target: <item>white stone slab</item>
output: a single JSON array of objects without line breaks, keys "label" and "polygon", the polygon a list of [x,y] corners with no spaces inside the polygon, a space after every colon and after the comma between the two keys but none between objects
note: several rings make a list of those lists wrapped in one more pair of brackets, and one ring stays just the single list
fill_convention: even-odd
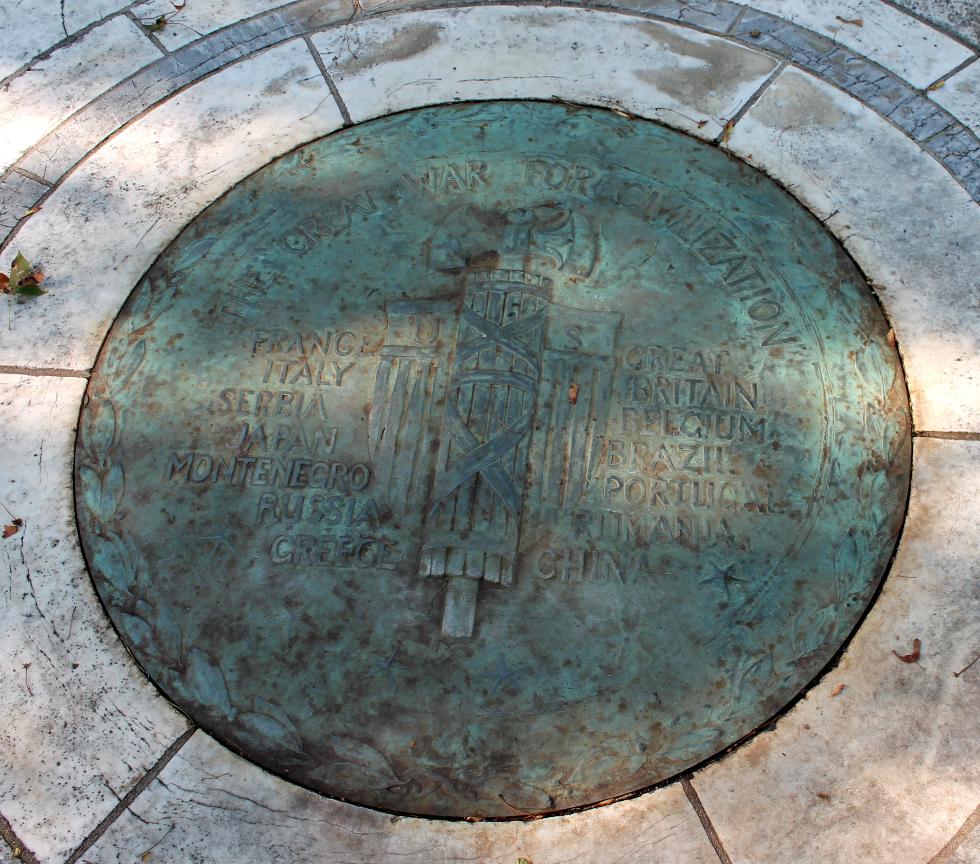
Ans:
[{"label": "white stone slab", "polygon": [[839,90],[803,72],[788,67],[735,127],[729,143],[732,150],[780,180],[837,234],[875,285],[897,334],[908,377],[917,429],[943,431],[980,431],[980,303],[980,209],[944,168],[890,123]]},{"label": "white stone slab", "polygon": [[819,33],[883,66],[918,87],[925,87],[972,56],[969,49],[930,26],[878,0],[752,0],[746,5],[762,10]]},{"label": "white stone slab", "polygon": [[[3,24],[3,38],[0,42],[0,80],[7,77],[20,67],[67,36],[67,27],[63,27],[60,15],[60,0],[0,0],[0,20]],[[15,31],[17,38],[12,38]]]},{"label": "white stone slab", "polygon": [[948,79],[940,89],[928,92],[927,95],[980,136],[980,62],[975,62]]},{"label": "white stone slab", "polygon": [[365,20],[312,37],[355,122],[411,107],[469,99],[552,98],[614,106],[664,122],[702,138],[712,139],[773,71],[777,63],[768,56],[700,32],[635,17],[593,11],[541,7],[480,7],[405,13]]},{"label": "white stone slab", "polygon": [[185,90],[115,137],[78,168],[9,243],[45,269],[48,292],[28,312],[18,313],[0,343],[0,364],[52,367],[87,370],[93,364],[99,345],[124,299],[160,251],[191,218],[240,179],[287,150],[340,127],[343,119],[304,41],[295,40],[230,67]]},{"label": "white stone slab", "polygon": [[[15,172],[11,173],[0,181],[0,238],[4,237],[46,191],[48,187]],[[5,271],[9,262],[5,261],[0,264]]]},{"label": "white stone slab", "polygon": [[973,816],[972,824],[976,826],[962,840],[952,853],[948,860],[942,864],[976,864],[980,859],[980,825],[978,825],[980,813],[980,806]]},{"label": "white stone slab", "polygon": [[162,55],[131,19],[121,16],[112,19],[88,32],[77,41],[58,50],[0,88],[0,171],[12,164],[31,146],[74,112],[117,83]]},{"label": "white stone slab", "polygon": [[631,801],[574,815],[520,823],[470,823],[402,818],[330,800],[276,778],[235,755],[198,731],[135,802],[84,856],[97,864],[130,864],[150,847],[155,861],[214,861],[339,862],[361,864],[397,861],[406,864],[463,861],[485,864],[514,864],[520,856],[538,864],[560,864],[564,862],[717,864],[717,857],[678,784]]},{"label": "white stone slab", "polygon": [[64,0],[64,4],[57,0],[33,0],[33,5],[46,7],[48,9],[57,6],[64,9],[64,26],[62,30],[67,30],[69,35],[73,34],[91,24],[109,17],[130,4],[123,0]]},{"label": "white stone slab", "polygon": [[909,9],[951,31],[963,39],[975,45],[980,44],[980,17],[977,13],[976,0],[896,0],[898,5]]},{"label": "white stone slab", "polygon": [[71,488],[74,428],[85,383],[83,379],[0,375],[0,525],[12,521],[6,507],[25,522],[20,532],[0,542],[0,712],[0,799],[3,813],[21,840],[45,862],[63,861],[97,825],[187,727],[187,721],[158,695],[116,636],[96,596],[77,543]]},{"label": "white stone slab", "polygon": [[0,17],[6,37],[0,40],[0,81],[29,61],[85,27],[109,16],[129,4],[121,0],[25,0],[0,0]]},{"label": "white stone slab", "polygon": [[[693,783],[732,860],[738,864],[857,862],[865,864],[930,861],[973,811],[980,799],[980,740],[976,725],[980,712],[980,664],[958,678],[952,674],[967,665],[980,646],[980,539],[975,528],[980,520],[980,502],[975,491],[980,479],[980,443],[918,438],[914,449],[915,467],[909,519],[897,557],[882,593],[839,664],[772,731],[758,736],[721,761],[694,776]],[[906,664],[892,653],[909,654],[915,637],[921,640],[920,662]]]},{"label": "white stone slab", "polygon": [[173,50],[228,25],[287,4],[281,0],[274,2],[267,0],[209,0],[205,2],[190,0],[178,11],[169,0],[147,0],[132,7],[132,11],[140,21],[150,24],[162,16],[167,19],[166,25],[154,34],[168,50]]}]

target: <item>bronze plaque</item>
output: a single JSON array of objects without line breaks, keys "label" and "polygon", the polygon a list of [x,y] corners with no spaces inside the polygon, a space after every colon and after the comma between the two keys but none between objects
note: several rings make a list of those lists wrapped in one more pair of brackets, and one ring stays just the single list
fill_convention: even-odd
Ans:
[{"label": "bronze plaque", "polygon": [[771,717],[806,686],[847,639],[883,576],[901,527],[911,466],[907,393],[885,321],[860,272],[822,226],[770,180],[718,150],[649,122],[554,103],[489,103],[424,109],[347,129],[285,156],[248,178],[188,225],[139,283],[106,341],[90,383],[76,449],[76,491],[81,534],[95,583],[117,628],[153,681],[202,727],[266,767],[333,796],[393,811],[454,817],[511,817],[575,807],[644,789],[719,752]]}]

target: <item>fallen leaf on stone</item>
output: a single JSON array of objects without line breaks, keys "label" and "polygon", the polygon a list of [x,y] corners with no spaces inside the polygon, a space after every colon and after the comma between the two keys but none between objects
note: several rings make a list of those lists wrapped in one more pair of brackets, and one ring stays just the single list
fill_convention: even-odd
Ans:
[{"label": "fallen leaf on stone", "polygon": [[568,393],[568,399],[570,404],[574,405],[577,403],[577,399],[579,391],[579,385],[573,382],[569,388]]},{"label": "fallen leaf on stone", "polygon": [[22,214],[21,218],[27,218],[34,215],[42,209],[41,206],[34,206],[29,209]]},{"label": "fallen leaf on stone", "polygon": [[934,83],[927,88],[928,91],[935,91],[940,89],[946,84],[945,80],[941,80]]},{"label": "fallen leaf on stone", "polygon": [[750,32],[749,30],[749,35],[754,38],[757,38],[761,36],[761,31],[757,30],[751,30]]},{"label": "fallen leaf on stone", "polygon": [[18,533],[19,529],[19,525],[10,524],[6,524],[3,529],[3,540],[13,536]]},{"label": "fallen leaf on stone", "polygon": [[726,122],[721,135],[720,142],[723,145],[727,143],[732,133],[735,124],[733,120],[730,120]]},{"label": "fallen leaf on stone", "polygon": [[835,16],[837,20],[844,24],[848,24],[853,25],[859,27],[863,27],[863,19],[859,18],[849,19],[839,16]]},{"label": "fallen leaf on stone", "polygon": [[39,286],[44,279],[44,275],[40,270],[29,263],[22,253],[18,252],[11,266],[9,275],[0,274],[0,293],[30,296],[39,296],[45,293]]},{"label": "fallen leaf on stone", "polygon": [[830,794],[825,792],[816,792],[816,796],[822,800],[830,802],[831,798]]},{"label": "fallen leaf on stone", "polygon": [[831,693],[831,697],[835,698],[841,694],[846,687],[846,684],[838,684]]},{"label": "fallen leaf on stone", "polygon": [[905,663],[911,664],[916,662],[920,659],[921,640],[916,637],[913,641],[913,649],[911,653],[903,655],[898,654],[893,648],[892,652],[900,660]]},{"label": "fallen leaf on stone", "polygon": [[517,863],[518,864],[532,864],[532,863],[529,859],[525,858],[521,857],[523,858],[518,858]]},{"label": "fallen leaf on stone", "polygon": [[697,124],[698,128],[702,128],[706,125],[708,121],[706,119],[702,119],[697,122]]},{"label": "fallen leaf on stone", "polygon": [[167,18],[162,15],[150,23],[145,23],[141,24],[148,33],[155,33],[164,29],[167,24]]},{"label": "fallen leaf on stone", "polygon": [[32,269],[30,264],[22,253],[18,252],[14,260],[11,265],[10,276],[10,282],[15,288],[24,280],[29,278]]}]

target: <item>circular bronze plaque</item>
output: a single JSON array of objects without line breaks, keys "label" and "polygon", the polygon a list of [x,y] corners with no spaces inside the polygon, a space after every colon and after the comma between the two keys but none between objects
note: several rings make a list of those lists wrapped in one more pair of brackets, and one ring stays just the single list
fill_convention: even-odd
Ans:
[{"label": "circular bronze plaque", "polygon": [[188,226],[150,269],[114,324],[90,382],[75,454],[77,510],[87,561],[112,620],[152,680],[203,728],[272,770],[336,797],[404,813],[502,817],[570,808],[643,789],[717,753],[773,715],[805,687],[847,639],[883,575],[901,526],[911,465],[907,393],[885,321],[858,270],[818,223],[774,183],[719,150],[648,122],[558,104],[488,103],[419,110],[347,129],[282,158],[245,180]]}]

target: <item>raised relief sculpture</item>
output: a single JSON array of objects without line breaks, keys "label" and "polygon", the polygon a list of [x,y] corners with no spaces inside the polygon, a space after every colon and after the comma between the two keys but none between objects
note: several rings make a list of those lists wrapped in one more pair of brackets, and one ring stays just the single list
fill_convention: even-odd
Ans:
[{"label": "raised relief sculpture", "polygon": [[585,216],[561,207],[544,206],[498,213],[466,208],[452,212],[433,234],[428,258],[434,269],[458,274],[461,299],[388,302],[387,326],[371,412],[370,443],[379,486],[390,489],[390,506],[396,511],[423,497],[420,484],[430,483],[424,511],[419,573],[429,577],[448,577],[442,617],[442,634],[454,637],[472,636],[480,581],[511,585],[521,547],[534,540],[533,532],[554,524],[560,511],[578,502],[588,485],[608,415],[620,313],[576,309],[554,302],[565,280],[583,281],[592,274],[597,254],[597,231]]}]

